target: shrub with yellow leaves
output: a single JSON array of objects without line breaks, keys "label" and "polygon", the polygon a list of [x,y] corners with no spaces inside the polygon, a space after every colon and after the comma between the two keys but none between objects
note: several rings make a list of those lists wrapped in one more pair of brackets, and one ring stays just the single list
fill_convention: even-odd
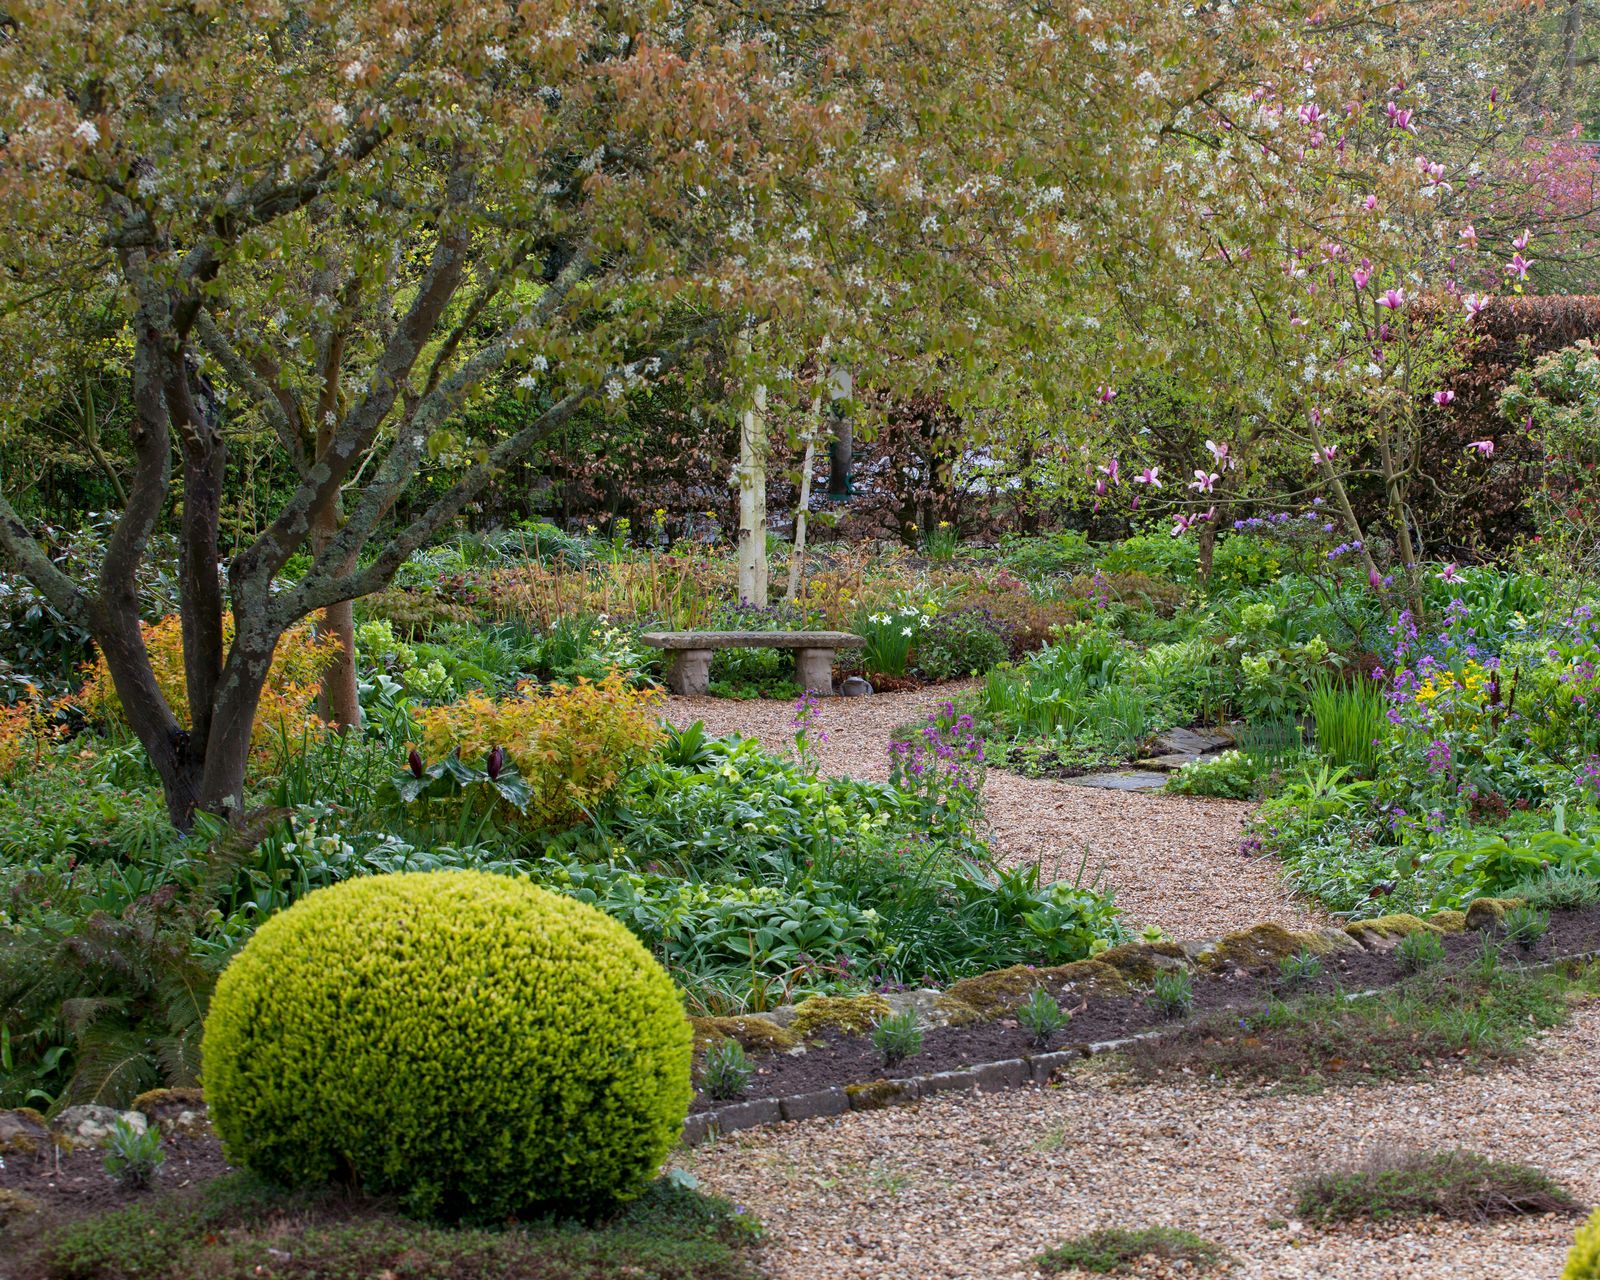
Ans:
[{"label": "shrub with yellow leaves", "polygon": [[421,752],[432,761],[457,751],[464,762],[478,762],[502,746],[529,789],[530,799],[520,814],[508,813],[508,820],[531,830],[554,830],[573,824],[616,787],[629,771],[646,761],[664,734],[657,713],[662,695],[657,691],[631,689],[615,671],[599,683],[581,680],[574,686],[557,685],[545,690],[524,681],[513,696],[494,700],[478,694],[448,705],[416,712]]},{"label": "shrub with yellow leaves", "polygon": [[[253,725],[252,740],[258,750],[283,737],[291,741],[301,737],[306,728],[316,723],[312,709],[323,673],[336,653],[338,642],[333,636],[317,637],[308,621],[286,632],[277,646]],[[180,725],[192,723],[186,687],[181,620],[175,615],[141,627],[156,681]],[[125,723],[123,709],[104,657],[86,667],[86,682],[70,702],[89,719],[111,723]],[[234,626],[231,615],[224,618],[224,643],[231,643]]]}]

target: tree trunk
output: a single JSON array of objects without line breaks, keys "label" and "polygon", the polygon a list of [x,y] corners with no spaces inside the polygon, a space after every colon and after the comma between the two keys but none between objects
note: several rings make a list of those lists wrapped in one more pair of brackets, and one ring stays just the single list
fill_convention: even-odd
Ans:
[{"label": "tree trunk", "polygon": [[827,493],[830,499],[842,501],[853,495],[853,422],[847,417],[841,417],[836,424],[835,437],[829,444],[829,462],[830,466]]},{"label": "tree trunk", "polygon": [[808,515],[816,444],[821,432],[821,413],[822,399],[819,391],[812,401],[802,460],[799,495],[796,511],[793,549],[790,556],[786,601],[791,604],[797,601],[803,575]]},{"label": "tree trunk", "polygon": [[1216,520],[1206,520],[1201,522],[1198,534],[1198,578],[1201,583],[1209,583],[1212,574],[1217,537]]},{"label": "tree trunk", "polygon": [[[740,603],[763,607],[767,606],[769,589],[766,544],[767,520],[766,493],[766,467],[768,448],[766,418],[766,386],[756,383],[751,393],[749,405],[740,414],[740,458],[737,475],[739,488],[738,591]],[[742,353],[748,358],[750,341],[748,328],[741,339]]]}]

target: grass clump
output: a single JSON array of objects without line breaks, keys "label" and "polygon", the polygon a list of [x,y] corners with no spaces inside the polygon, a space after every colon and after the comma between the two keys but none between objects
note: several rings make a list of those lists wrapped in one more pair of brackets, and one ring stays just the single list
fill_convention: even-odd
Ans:
[{"label": "grass clump", "polygon": [[1136,1229],[1103,1228],[1057,1245],[1034,1260],[1045,1274],[1056,1274],[1075,1269],[1102,1274],[1131,1274],[1142,1260],[1151,1258],[1166,1262],[1183,1262],[1196,1272],[1215,1268],[1227,1260],[1227,1255],[1219,1246],[1189,1231],[1166,1227],[1148,1227]]},{"label": "grass clump", "polygon": [[229,1175],[190,1199],[172,1197],[84,1219],[54,1232],[37,1246],[29,1274],[54,1280],[259,1280],[269,1248],[294,1258],[293,1275],[309,1277],[446,1276],[485,1280],[590,1280],[597,1276],[647,1275],[652,1280],[755,1280],[760,1274],[752,1253],[761,1228],[727,1202],[698,1192],[687,1179],[660,1178],[614,1216],[596,1223],[546,1221],[486,1229],[431,1226],[398,1216],[382,1201],[353,1198],[336,1193],[283,1193],[244,1175]]},{"label": "grass clump", "polygon": [[743,1046],[736,1041],[727,1040],[712,1044],[706,1051],[702,1072],[701,1085],[708,1097],[717,1100],[726,1100],[736,1097],[744,1091],[755,1070]]},{"label": "grass clump", "polygon": [[1367,999],[1349,1000],[1337,993],[1271,1001],[1263,1011],[1242,1019],[1235,1013],[1216,1013],[1161,1038],[1138,1042],[1125,1053],[1136,1076],[1150,1080],[1186,1070],[1204,1077],[1243,1079],[1295,1090],[1317,1090],[1333,1083],[1373,1083],[1405,1078],[1430,1070],[1436,1062],[1452,1058],[1476,1066],[1517,1057],[1531,1037],[1566,1020],[1569,991],[1596,989],[1596,971],[1591,968],[1574,976],[1561,971],[1529,972],[1503,967],[1492,942],[1479,957],[1460,969],[1435,966]]},{"label": "grass clump", "polygon": [[1037,989],[1017,1008],[1018,1023],[1030,1034],[1033,1046],[1041,1051],[1047,1047],[1053,1035],[1067,1025],[1070,1020],[1070,1013],[1062,1009],[1059,1002],[1042,989]]},{"label": "grass clump", "polygon": [[1548,931],[1550,922],[1548,911],[1526,904],[1509,909],[1502,918],[1502,930],[1507,940],[1524,949],[1532,949]]},{"label": "grass clump", "polygon": [[1188,1014],[1192,1009],[1194,1000],[1193,983],[1187,970],[1156,974],[1148,999],[1150,1006],[1167,1018],[1176,1018]]},{"label": "grass clump", "polygon": [[1395,956],[1404,971],[1411,974],[1418,973],[1444,960],[1446,953],[1442,939],[1437,934],[1424,932],[1411,935],[1403,939],[1396,947]]},{"label": "grass clump", "polygon": [[923,1043],[923,1032],[919,1024],[914,1010],[907,1009],[899,1013],[889,1014],[878,1021],[872,1030],[872,1042],[882,1056],[885,1066],[891,1067],[921,1051]]},{"label": "grass clump", "polygon": [[1279,965],[1279,978],[1282,985],[1287,988],[1307,986],[1314,982],[1322,974],[1323,964],[1321,957],[1307,949],[1303,949],[1291,955],[1283,957]]},{"label": "grass clump", "polygon": [[1423,1151],[1379,1150],[1356,1164],[1311,1175],[1301,1180],[1295,1190],[1297,1215],[1311,1222],[1328,1223],[1364,1220],[1378,1221],[1432,1215],[1474,1222],[1498,1217],[1579,1212],[1581,1206],[1563,1186],[1541,1171],[1525,1165],[1499,1161],[1465,1150]]},{"label": "grass clump", "polygon": [[1523,899],[1527,906],[1543,910],[1580,910],[1600,905],[1600,879],[1579,871],[1570,871],[1557,868],[1547,868],[1538,876],[1522,881],[1508,891],[1510,896]]}]

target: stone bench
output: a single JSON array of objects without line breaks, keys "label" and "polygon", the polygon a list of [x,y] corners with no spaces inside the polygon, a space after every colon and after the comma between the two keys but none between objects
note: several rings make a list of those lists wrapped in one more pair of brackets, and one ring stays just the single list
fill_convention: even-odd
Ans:
[{"label": "stone bench", "polygon": [[832,666],[836,650],[863,647],[866,640],[852,633],[825,631],[790,632],[714,631],[646,632],[640,638],[645,645],[670,653],[666,683],[675,694],[703,695],[708,692],[710,662],[716,650],[763,647],[795,650],[796,683],[820,696],[832,696]]}]

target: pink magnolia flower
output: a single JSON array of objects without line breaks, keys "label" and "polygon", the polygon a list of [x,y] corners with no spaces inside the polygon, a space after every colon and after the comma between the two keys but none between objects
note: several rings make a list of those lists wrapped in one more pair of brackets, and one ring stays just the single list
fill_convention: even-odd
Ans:
[{"label": "pink magnolia flower", "polygon": [[1377,209],[1378,205],[1378,199],[1376,194],[1368,194],[1362,202],[1363,208],[1368,211],[1373,211]]},{"label": "pink magnolia flower", "polygon": [[1495,450],[1495,443],[1491,438],[1472,442],[1465,447],[1465,452],[1471,452],[1475,451],[1482,457],[1492,457]]},{"label": "pink magnolia flower", "polygon": [[1448,583],[1461,582],[1462,578],[1455,562],[1450,562],[1444,566],[1441,572],[1436,575],[1440,580]]},{"label": "pink magnolia flower", "polygon": [[1326,464],[1331,465],[1338,453],[1338,444],[1330,444],[1312,450],[1311,459],[1314,465]]},{"label": "pink magnolia flower", "polygon": [[1173,516],[1174,523],[1171,533],[1171,537],[1178,537],[1190,529],[1194,522],[1194,518],[1178,514]]},{"label": "pink magnolia flower", "polygon": [[1158,477],[1159,473],[1159,467],[1147,467],[1133,478],[1134,483],[1147,485],[1153,488],[1161,488],[1161,482]]},{"label": "pink magnolia flower", "polygon": [[1195,518],[1199,521],[1206,522],[1211,522],[1215,520],[1217,515],[1217,508],[1213,505]]},{"label": "pink magnolia flower", "polygon": [[1385,291],[1383,295],[1378,299],[1377,304],[1381,307],[1392,310],[1401,309],[1405,303],[1405,297],[1404,290],[1391,288]]},{"label": "pink magnolia flower", "polygon": [[1399,108],[1391,101],[1386,104],[1386,114],[1390,127],[1406,131],[1412,131],[1412,124],[1413,110]]},{"label": "pink magnolia flower", "polygon": [[1477,234],[1474,228],[1470,223],[1459,232],[1459,238],[1462,243],[1471,247],[1475,247],[1477,242]]},{"label": "pink magnolia flower", "polygon": [[1311,422],[1315,425],[1320,426],[1323,421],[1323,416],[1320,408],[1313,406],[1309,411],[1309,415]]},{"label": "pink magnolia flower", "polygon": [[1481,295],[1475,292],[1466,295],[1463,299],[1463,305],[1469,316],[1476,316],[1484,310],[1490,300],[1490,295]]},{"label": "pink magnolia flower", "polygon": [[1113,456],[1104,464],[1099,467],[1113,486],[1120,482],[1120,466],[1119,459]]},{"label": "pink magnolia flower", "polygon": [[1298,109],[1298,118],[1303,125],[1314,125],[1322,119],[1322,113],[1318,105],[1314,102],[1301,105]]},{"label": "pink magnolia flower", "polygon": [[1514,249],[1520,252],[1528,247],[1530,240],[1530,234],[1529,230],[1525,228],[1513,241]]},{"label": "pink magnolia flower", "polygon": [[1215,484],[1220,477],[1217,473],[1206,471],[1202,469],[1196,469],[1193,473],[1195,478],[1188,487],[1198,492],[1211,493]]},{"label": "pink magnolia flower", "polygon": [[1371,272],[1364,259],[1362,266],[1356,268],[1352,273],[1352,278],[1357,289],[1364,289],[1370,278]]},{"label": "pink magnolia flower", "polygon": [[1219,443],[1207,438],[1205,446],[1215,462],[1220,465],[1226,470],[1236,466],[1236,460],[1230,457],[1230,445],[1226,443]]},{"label": "pink magnolia flower", "polygon": [[1097,478],[1095,482],[1094,491],[1097,496],[1105,496],[1107,492],[1107,486],[1104,478]]},{"label": "pink magnolia flower", "polygon": [[1508,275],[1516,279],[1523,280],[1527,279],[1528,269],[1532,264],[1530,260],[1524,259],[1519,251],[1514,255],[1512,260],[1505,265],[1505,270]]},{"label": "pink magnolia flower", "polygon": [[1130,510],[1136,511],[1139,507],[1140,501],[1139,496],[1136,494],[1130,498]]},{"label": "pink magnolia flower", "polygon": [[1096,387],[1096,396],[1098,401],[1103,404],[1107,404],[1116,398],[1118,393],[1115,388],[1108,384],[1101,384]]},{"label": "pink magnolia flower", "polygon": [[1436,406],[1443,407],[1449,405],[1455,398],[1455,394],[1453,390],[1448,388],[1435,392],[1432,398]]}]

